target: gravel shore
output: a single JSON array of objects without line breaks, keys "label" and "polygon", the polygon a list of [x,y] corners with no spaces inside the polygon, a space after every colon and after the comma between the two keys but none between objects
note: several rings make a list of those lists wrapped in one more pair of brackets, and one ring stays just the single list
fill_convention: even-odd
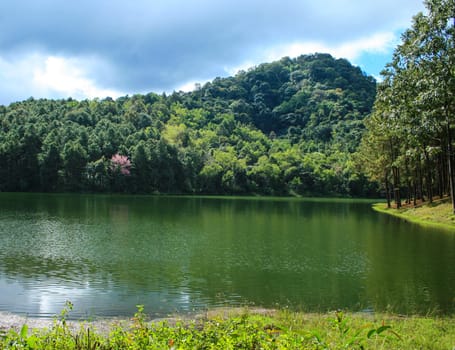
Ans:
[{"label": "gravel shore", "polygon": [[[0,332],[5,332],[11,329],[20,330],[25,323],[31,329],[48,329],[52,327],[55,321],[53,318],[42,318],[28,317],[5,312],[0,312]],[[91,321],[87,321],[67,320],[66,323],[72,331],[76,331],[83,327],[93,329],[100,333],[107,334],[116,326],[129,327],[131,324],[131,319],[121,318],[107,318]]]},{"label": "gravel shore", "polygon": [[[149,320],[152,322],[166,321],[173,325],[179,321],[188,322],[192,321],[201,322],[205,320],[217,317],[226,318],[244,313],[267,315],[272,315],[277,311],[273,309],[255,308],[221,308],[210,309],[205,312],[189,315],[176,315],[164,318]],[[0,332],[5,332],[11,329],[20,330],[25,323],[31,329],[48,329],[52,327],[55,321],[55,318],[43,318],[29,317],[6,312],[0,312]],[[88,328],[95,330],[99,333],[107,335],[113,329],[119,326],[125,329],[130,327],[133,321],[132,318],[117,318],[101,318],[89,321],[77,320],[67,320],[65,324],[73,331],[79,331],[81,327]]]}]

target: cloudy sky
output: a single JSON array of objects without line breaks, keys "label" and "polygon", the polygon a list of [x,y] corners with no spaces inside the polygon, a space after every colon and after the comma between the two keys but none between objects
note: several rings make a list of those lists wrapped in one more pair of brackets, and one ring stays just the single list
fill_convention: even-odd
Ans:
[{"label": "cloudy sky", "polygon": [[286,56],[295,57],[302,54],[326,51],[336,57],[345,57],[370,75],[377,76],[391,56],[403,30],[411,25],[412,16],[425,9],[421,0],[186,0],[81,0],[77,1],[57,0],[1,0],[0,5],[0,104],[7,105],[12,102],[29,98],[62,98],[71,97],[79,99],[110,96],[114,98],[128,94],[155,92],[159,93],[191,89],[196,82],[203,83],[216,77],[232,75],[239,70]]}]

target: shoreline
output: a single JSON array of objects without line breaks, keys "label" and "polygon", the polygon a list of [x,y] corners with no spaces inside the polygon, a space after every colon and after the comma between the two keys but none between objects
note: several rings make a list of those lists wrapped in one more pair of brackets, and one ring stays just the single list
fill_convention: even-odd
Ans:
[{"label": "shoreline", "polygon": [[404,315],[381,313],[359,313],[339,310],[322,313],[296,312],[284,309],[245,308],[221,308],[209,310],[203,313],[162,319],[149,319],[141,309],[131,318],[110,318],[91,321],[76,321],[70,320],[29,318],[0,311],[0,348],[16,345],[21,348],[45,349],[49,348],[74,349],[108,349],[117,348],[140,349],[144,348],[177,349],[211,348],[230,349],[238,348],[242,349],[261,348],[265,349],[340,348],[397,349],[452,349],[455,345],[455,315],[440,316]]},{"label": "shoreline", "polygon": [[[179,323],[204,322],[216,319],[227,319],[244,315],[268,317],[274,318],[284,314],[292,314],[311,319],[323,319],[328,317],[332,317],[335,313],[341,312],[352,317],[365,320],[373,320],[379,318],[383,318],[399,320],[424,319],[453,319],[455,322],[455,314],[403,314],[384,312],[354,311],[344,310],[329,310],[325,312],[319,312],[293,311],[285,309],[238,307],[219,307],[200,312],[189,314],[176,314],[158,318],[148,317],[147,313],[142,313],[147,323],[156,323],[165,322],[172,326]],[[25,324],[31,329],[41,330],[50,329],[57,323],[62,323],[63,318],[65,323],[71,330],[78,331],[81,327],[94,329],[99,332],[109,331],[118,326],[128,328],[134,324],[136,318],[136,314],[129,316],[99,316],[88,319],[74,319],[57,315],[53,317],[44,317],[26,316],[10,312],[0,311],[0,332],[11,329],[19,330]]]},{"label": "shoreline", "polygon": [[372,209],[378,212],[393,216],[421,226],[426,227],[447,230],[445,231],[455,232],[455,215],[451,212],[451,203],[447,203],[440,201],[442,202],[436,202],[415,206],[405,206],[399,209],[393,208],[387,208],[384,202],[372,204]]},{"label": "shoreline", "polygon": [[[166,322],[172,326],[180,322],[186,323],[193,322],[203,322],[211,319],[218,318],[226,319],[245,314],[267,316],[274,317],[279,311],[275,309],[238,307],[219,307],[202,312],[187,314],[180,314],[170,315],[166,317],[151,318],[145,313],[147,323],[153,323]],[[90,319],[74,319],[66,317],[65,322],[69,329],[75,332],[79,331],[81,327],[93,329],[102,334],[106,335],[112,330],[117,327],[128,329],[133,325],[136,316],[132,314],[131,316],[118,316],[110,317],[96,316]],[[61,323],[61,318],[58,314],[53,317],[39,317],[29,316],[8,312],[0,311],[0,333],[3,331],[14,330],[19,331],[23,325],[27,325],[30,330],[44,330],[52,328],[57,323]],[[320,315],[315,313],[301,313],[307,315]]]},{"label": "shoreline", "polygon": [[[0,312],[0,332],[6,332],[10,330],[19,331],[26,324],[30,330],[44,330],[52,328],[56,323],[61,321],[57,315],[51,318],[47,317],[33,317],[25,316],[8,312]],[[77,332],[83,326],[85,328],[96,329],[96,331],[107,335],[112,328],[119,325],[123,327],[129,327],[132,323],[131,318],[115,317],[111,318],[99,318],[92,320],[76,320],[70,319],[65,320],[66,324],[71,331]]]}]

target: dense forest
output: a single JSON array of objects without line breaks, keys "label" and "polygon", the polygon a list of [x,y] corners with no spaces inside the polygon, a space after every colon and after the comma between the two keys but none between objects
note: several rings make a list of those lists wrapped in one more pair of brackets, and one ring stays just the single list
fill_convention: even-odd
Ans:
[{"label": "dense forest", "polygon": [[364,118],[371,113],[376,94],[376,81],[345,60],[334,58],[326,54],[314,54],[262,64],[247,71],[241,71],[232,77],[216,79],[187,93],[137,95],[111,99],[77,101],[72,99],[60,100],[31,99],[0,107],[0,191],[77,191],[98,192],[301,195],[338,195],[363,196],[376,194],[376,187],[358,172],[352,154],[357,149],[364,131]]},{"label": "dense forest", "polygon": [[392,61],[383,72],[384,81],[379,84],[377,96],[372,114],[365,120],[367,129],[357,155],[370,179],[382,183],[390,206],[392,198],[399,209],[403,199],[407,202],[427,201],[432,202],[434,196],[442,197],[450,196],[454,205],[454,174],[455,168],[453,147],[455,116],[455,2],[451,0],[429,0],[425,2],[427,13],[415,15],[412,27],[403,34],[401,43],[395,50]]}]

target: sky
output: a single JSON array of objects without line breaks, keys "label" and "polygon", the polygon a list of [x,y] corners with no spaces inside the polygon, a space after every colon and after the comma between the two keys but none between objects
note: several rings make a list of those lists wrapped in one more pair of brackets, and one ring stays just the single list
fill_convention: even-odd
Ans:
[{"label": "sky", "polygon": [[0,106],[29,98],[64,98],[87,99],[124,96],[152,92],[190,91],[197,82],[202,84],[217,77],[226,77],[264,62],[270,62],[286,56],[293,58],[303,54],[328,53],[337,58],[345,58],[368,74],[378,78],[380,72],[391,59],[394,47],[399,43],[401,33],[411,26],[413,16],[425,8],[421,0],[184,0],[19,0],[9,1],[0,1]]}]

